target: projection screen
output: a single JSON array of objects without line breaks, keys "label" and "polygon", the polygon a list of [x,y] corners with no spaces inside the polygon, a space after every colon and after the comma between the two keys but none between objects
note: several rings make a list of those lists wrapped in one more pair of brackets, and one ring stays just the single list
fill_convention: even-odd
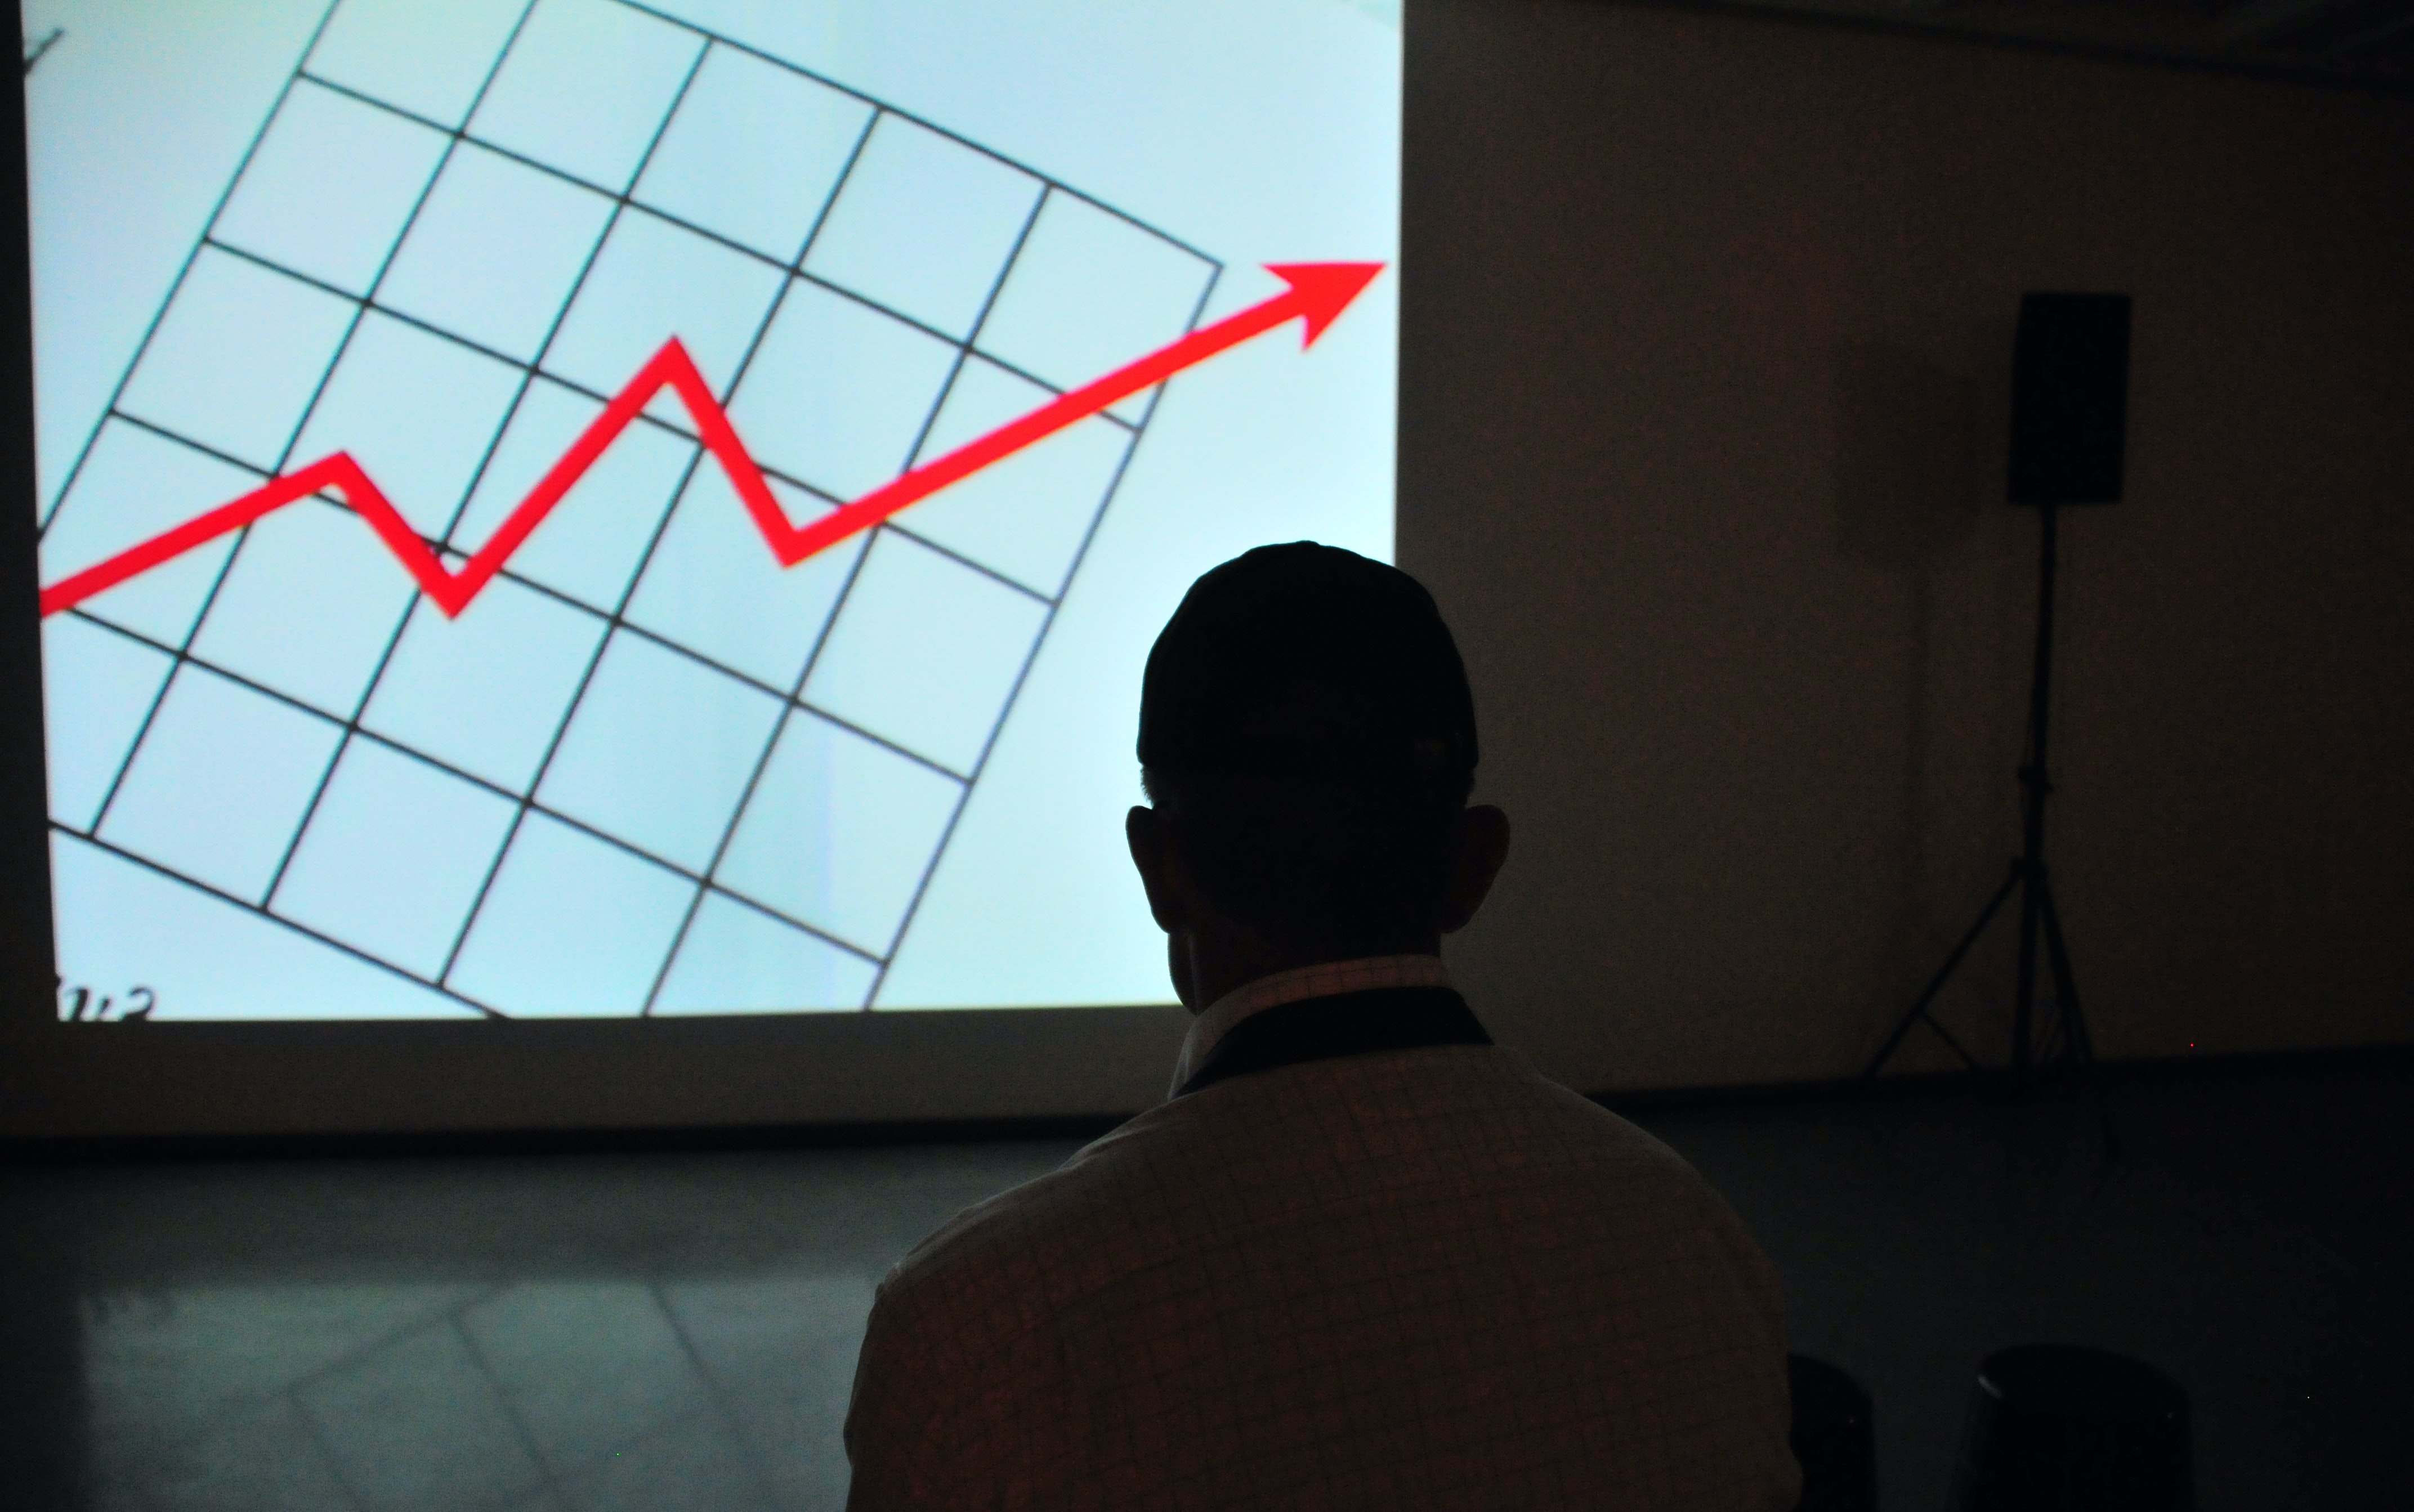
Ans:
[{"label": "projection screen", "polygon": [[1168,1001],[1162,949],[1121,849],[1140,659],[1190,577],[1249,543],[1306,537],[1391,556],[1400,59],[1397,10],[1330,0],[1199,4],[553,0],[121,1],[24,6],[40,621],[58,1016],[85,1021],[615,1018],[1137,1005]]}]

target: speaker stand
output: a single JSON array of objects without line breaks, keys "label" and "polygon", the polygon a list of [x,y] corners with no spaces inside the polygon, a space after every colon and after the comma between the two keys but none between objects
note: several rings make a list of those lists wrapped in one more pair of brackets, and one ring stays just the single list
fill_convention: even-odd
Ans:
[{"label": "speaker stand", "polygon": [[[2025,754],[2018,775],[2022,793],[2023,847],[2004,882],[1903,1016],[1862,1074],[1874,1079],[1916,1023],[1925,1023],[1975,1073],[1986,1069],[1930,1012],[1934,1001],[2015,891],[2021,895],[2020,922],[2010,1072],[2015,1090],[2026,1091],[2045,1076],[2066,1069],[2077,1076],[2098,1113],[2109,1158],[2119,1159],[2121,1142],[2094,1075],[2094,1059],[2045,859],[2045,810],[2052,790],[2047,760],[2058,541],[2058,506],[2042,504],[2038,613]],[[2051,1010],[2042,1045],[2038,1043],[2035,1015],[2039,946],[2044,947],[2050,982]]]}]

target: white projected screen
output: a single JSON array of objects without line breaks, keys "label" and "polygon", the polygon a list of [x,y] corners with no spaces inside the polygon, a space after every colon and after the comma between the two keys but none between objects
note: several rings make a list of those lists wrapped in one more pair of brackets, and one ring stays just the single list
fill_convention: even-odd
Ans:
[{"label": "white projected screen", "polygon": [[91,1020],[594,1016],[1165,1002],[1164,950],[1123,850],[1140,669],[1149,644],[1194,575],[1254,543],[1308,538],[1392,556],[1400,106],[1399,7],[1370,0],[32,0],[24,6],[47,747],[61,1016]]}]

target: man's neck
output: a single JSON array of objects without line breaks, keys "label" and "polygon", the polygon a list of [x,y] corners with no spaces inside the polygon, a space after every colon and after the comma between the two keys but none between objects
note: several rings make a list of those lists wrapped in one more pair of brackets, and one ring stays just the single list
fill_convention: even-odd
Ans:
[{"label": "man's neck", "polygon": [[1186,953],[1187,972],[1176,981],[1185,1005],[1195,1015],[1237,987],[1277,973],[1340,961],[1387,956],[1440,954],[1440,938],[1438,932],[1401,938],[1316,943],[1281,941],[1238,922],[1214,921],[1185,930],[1174,947]]}]

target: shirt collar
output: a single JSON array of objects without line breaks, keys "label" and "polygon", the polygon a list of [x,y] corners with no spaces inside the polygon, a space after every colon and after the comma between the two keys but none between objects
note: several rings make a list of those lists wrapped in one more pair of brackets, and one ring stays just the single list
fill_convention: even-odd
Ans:
[{"label": "shirt collar", "polygon": [[1310,999],[1386,988],[1448,986],[1453,984],[1439,956],[1402,955],[1322,963],[1263,976],[1220,996],[1195,1018],[1185,1038],[1171,1084],[1175,1093],[1188,1081],[1219,1040],[1237,1024],[1270,1008]]}]

